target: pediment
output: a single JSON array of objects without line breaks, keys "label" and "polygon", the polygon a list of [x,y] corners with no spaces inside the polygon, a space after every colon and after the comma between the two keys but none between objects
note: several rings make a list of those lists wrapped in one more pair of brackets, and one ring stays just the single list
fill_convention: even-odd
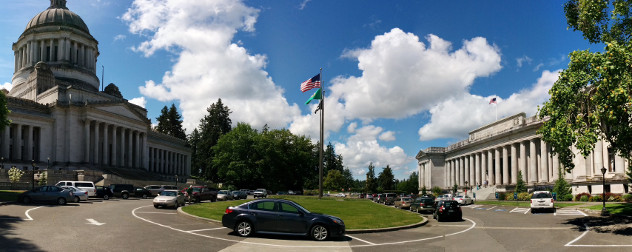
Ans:
[{"label": "pediment", "polygon": [[92,105],[93,109],[104,111],[108,113],[117,115],[118,116],[126,117],[132,120],[136,120],[145,122],[149,120],[148,119],[139,113],[135,111],[129,106],[125,104],[121,103],[117,104],[108,104]]}]

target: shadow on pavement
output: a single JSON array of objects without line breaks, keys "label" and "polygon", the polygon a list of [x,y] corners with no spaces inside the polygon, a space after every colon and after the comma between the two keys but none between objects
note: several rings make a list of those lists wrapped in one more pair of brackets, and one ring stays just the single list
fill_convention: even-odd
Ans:
[{"label": "shadow on pavement", "polygon": [[5,251],[46,251],[42,249],[31,243],[27,240],[18,237],[12,232],[15,228],[16,223],[22,222],[22,220],[13,216],[0,215],[0,250]]},{"label": "shadow on pavement", "polygon": [[619,216],[615,215],[615,216],[602,217],[598,216],[589,216],[572,219],[568,220],[565,224],[570,224],[575,225],[577,230],[584,231],[585,229],[584,225],[586,225],[592,230],[599,233],[610,233],[620,235],[628,236],[632,236],[632,219],[623,216]]}]

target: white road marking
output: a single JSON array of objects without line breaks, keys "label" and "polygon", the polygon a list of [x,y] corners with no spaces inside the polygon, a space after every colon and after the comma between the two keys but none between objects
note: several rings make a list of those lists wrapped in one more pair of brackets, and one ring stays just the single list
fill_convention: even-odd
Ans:
[{"label": "white road marking", "polygon": [[470,219],[464,218],[463,219],[471,222],[473,224],[468,228],[458,232],[426,238],[404,241],[388,243],[372,244],[367,241],[363,241],[369,244],[363,245],[339,246],[335,245],[331,246],[323,245],[315,246],[305,245],[301,246],[293,245],[284,245],[264,243],[256,242],[252,242],[241,240],[235,240],[217,237],[188,231],[176,228],[149,220],[139,216],[136,213],[137,210],[145,207],[149,207],[154,205],[149,205],[145,206],[138,207],[132,210],[132,215],[138,219],[142,220],[149,223],[180,232],[208,238],[213,239],[233,242],[247,244],[258,245],[262,245],[274,247],[295,248],[338,248],[361,247],[378,246],[400,244],[416,242],[429,240],[436,239],[442,239],[447,236],[451,236],[460,234],[469,231],[475,227],[476,223]]},{"label": "white road marking", "polygon": [[494,208],[496,208],[496,206],[493,206],[493,207],[486,209],[483,210],[490,210]]},{"label": "white road marking", "polygon": [[25,211],[25,216],[26,214],[27,219],[23,219],[26,220],[30,221],[34,220],[29,214],[30,211],[33,210],[43,207],[41,206],[39,207],[37,207],[29,209]]},{"label": "white road marking", "polygon": [[93,219],[85,219],[90,223],[85,223],[88,224],[99,226],[106,224],[107,223],[101,223]]},{"label": "white road marking", "polygon": [[137,212],[140,214],[161,214],[172,215],[176,215],[177,213],[161,212]]},{"label": "white road marking", "polygon": [[351,238],[355,240],[357,240],[371,245],[375,245],[377,244],[361,239],[353,236],[347,235],[346,236]]},{"label": "white road marking", "polygon": [[187,232],[191,233],[205,231],[210,231],[214,230],[227,229],[226,227],[222,227],[218,228],[212,228],[206,229],[190,230],[185,232]]},{"label": "white road marking", "polygon": [[557,209],[555,215],[573,216],[576,215],[581,215],[586,216],[588,215],[579,210],[571,209]]},{"label": "white road marking", "polygon": [[510,211],[510,213],[514,213],[515,212],[525,214],[528,212],[529,212],[530,208],[521,208],[518,207],[514,208],[514,209]]},{"label": "white road marking", "polygon": [[632,247],[632,244],[628,245],[611,245],[607,244],[603,245],[589,245],[591,244],[583,245],[575,245],[573,244],[585,236],[590,230],[591,229],[587,226],[589,225],[584,224],[585,230],[582,234],[573,240],[564,245],[566,246],[564,247]]}]

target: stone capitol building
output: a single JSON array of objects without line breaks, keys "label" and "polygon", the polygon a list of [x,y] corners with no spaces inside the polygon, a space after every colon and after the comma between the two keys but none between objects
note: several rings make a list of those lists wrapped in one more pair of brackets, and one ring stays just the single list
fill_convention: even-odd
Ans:
[{"label": "stone capitol building", "polygon": [[33,17],[12,47],[14,54],[14,74],[12,80],[12,88],[7,95],[10,124],[0,134],[0,155],[1,167],[4,171],[13,166],[26,170],[44,170],[48,167],[49,184],[54,184],[54,172],[64,172],[66,175],[58,178],[72,180],[67,174],[74,174],[75,179],[97,181],[110,175],[132,180],[140,178],[173,181],[177,174],[182,180],[190,175],[191,163],[191,150],[182,140],[153,131],[145,109],[130,103],[125,99],[99,91],[100,82],[96,72],[99,53],[98,42],[91,34],[81,17],[66,8],[66,0],[50,0],[50,7]]}]

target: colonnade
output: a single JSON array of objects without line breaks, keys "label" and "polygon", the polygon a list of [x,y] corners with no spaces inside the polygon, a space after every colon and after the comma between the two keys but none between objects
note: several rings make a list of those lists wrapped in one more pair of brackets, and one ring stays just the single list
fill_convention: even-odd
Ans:
[{"label": "colonnade", "polygon": [[85,142],[84,153],[84,162],[89,164],[118,167],[137,168],[143,168],[144,161],[148,158],[144,151],[147,147],[147,136],[146,132],[110,123],[94,120],[86,119],[84,125]]},{"label": "colonnade", "polygon": [[0,150],[2,162],[30,162],[33,160],[40,161],[41,128],[36,126],[16,123],[12,123],[4,129],[1,134],[1,139]]},{"label": "colonnade", "polygon": [[149,147],[149,156],[150,160],[149,165],[149,171],[157,173],[172,175],[189,175],[186,168],[187,159],[188,159],[187,155],[186,155],[172,151],[156,148]]},{"label": "colonnade", "polygon": [[96,59],[98,52],[96,47],[72,40],[69,38],[55,38],[51,39],[41,39],[28,41],[18,48],[14,49],[15,67],[14,73],[25,67],[34,66],[38,61],[51,62],[66,62],[86,68],[94,73],[96,68]]}]

